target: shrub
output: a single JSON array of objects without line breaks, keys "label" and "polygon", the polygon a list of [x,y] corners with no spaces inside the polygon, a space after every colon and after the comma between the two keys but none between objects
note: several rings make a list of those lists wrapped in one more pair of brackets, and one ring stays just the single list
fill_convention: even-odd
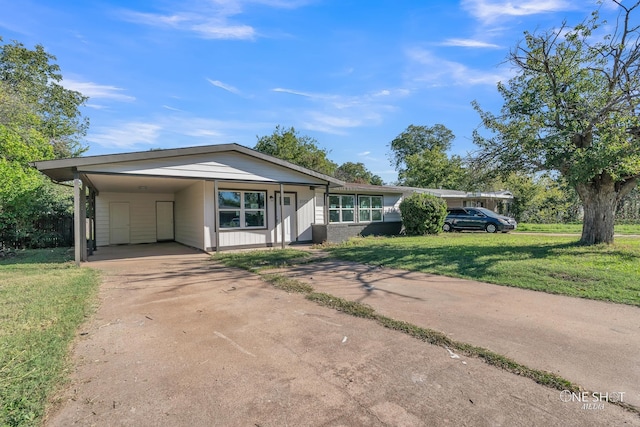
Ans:
[{"label": "shrub", "polygon": [[435,234],[439,233],[442,229],[447,212],[447,204],[441,199],[433,195],[416,193],[408,197],[404,198],[400,205],[401,216],[405,231],[407,235],[416,235]]}]

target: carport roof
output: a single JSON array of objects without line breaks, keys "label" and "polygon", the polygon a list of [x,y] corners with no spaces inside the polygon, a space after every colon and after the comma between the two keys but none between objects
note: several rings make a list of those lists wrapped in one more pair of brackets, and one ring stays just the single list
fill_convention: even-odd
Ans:
[{"label": "carport roof", "polygon": [[74,173],[84,167],[110,164],[143,160],[174,158],[185,156],[231,152],[236,152],[281,166],[306,175],[325,181],[332,187],[345,185],[344,182],[335,178],[294,164],[237,144],[224,144],[168,149],[105,155],[89,156],[55,160],[49,160],[33,162],[31,165],[57,182],[69,181],[74,179]]}]

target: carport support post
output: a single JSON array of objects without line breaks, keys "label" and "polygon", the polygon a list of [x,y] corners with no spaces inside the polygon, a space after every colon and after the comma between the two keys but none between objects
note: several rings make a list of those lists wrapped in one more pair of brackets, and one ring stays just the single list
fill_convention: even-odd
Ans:
[{"label": "carport support post", "polygon": [[88,253],[87,248],[88,244],[87,239],[87,188],[84,182],[82,182],[81,193],[81,206],[80,204],[81,211],[81,244],[81,261],[88,261]]},{"label": "carport support post", "polygon": [[81,206],[82,202],[81,193],[81,182],[77,170],[74,174],[74,238],[75,260],[76,265],[79,266],[82,260],[82,225],[82,211]]},{"label": "carport support post", "polygon": [[219,204],[219,194],[218,181],[214,179],[214,214],[215,220],[214,218],[215,238],[215,251],[220,253],[220,235],[219,237],[220,229]]},{"label": "carport support post", "polygon": [[280,185],[280,203],[279,210],[280,208],[281,241],[281,249],[285,249],[285,235],[284,215],[283,217],[284,211],[284,187],[282,183]]},{"label": "carport support post", "polygon": [[324,224],[327,225],[327,229],[328,229],[329,219],[329,189],[330,191],[329,183],[327,183],[325,188],[324,201],[324,207],[323,211],[324,220]]}]

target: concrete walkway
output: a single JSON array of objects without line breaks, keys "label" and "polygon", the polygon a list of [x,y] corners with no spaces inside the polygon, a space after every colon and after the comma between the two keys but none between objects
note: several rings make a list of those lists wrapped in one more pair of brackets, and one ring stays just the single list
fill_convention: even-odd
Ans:
[{"label": "concrete walkway", "polygon": [[310,283],[316,291],[368,304],[381,314],[399,320],[443,332],[452,339],[486,348],[530,367],[553,372],[594,392],[603,393],[623,393],[623,401],[640,408],[640,309],[636,307],[556,295],[434,275],[368,266],[335,260],[327,260],[287,269],[285,275]]}]

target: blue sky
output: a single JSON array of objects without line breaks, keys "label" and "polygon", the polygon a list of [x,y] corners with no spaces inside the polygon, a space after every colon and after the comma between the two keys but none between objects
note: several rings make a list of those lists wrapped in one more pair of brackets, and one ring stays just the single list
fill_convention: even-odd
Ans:
[{"label": "blue sky", "polygon": [[[253,148],[258,136],[271,135],[277,125],[296,128],[301,134],[313,137],[335,163],[361,162],[389,183],[397,179],[388,157],[389,143],[411,124],[430,126],[441,122],[457,135],[450,153],[463,155],[475,149],[470,138],[480,119],[470,104],[475,99],[485,108],[497,113],[501,104],[495,84],[514,75],[505,58],[526,31],[544,30],[559,26],[563,20],[576,25],[598,7],[596,0],[422,0],[353,1],[349,0],[152,0],[148,1],[0,0],[0,35],[5,43],[16,39],[30,48],[39,43],[56,56],[64,77],[64,85],[91,97],[82,112],[92,121],[86,140],[91,155],[235,142]],[[616,16],[610,0],[605,0],[600,14]]]}]

